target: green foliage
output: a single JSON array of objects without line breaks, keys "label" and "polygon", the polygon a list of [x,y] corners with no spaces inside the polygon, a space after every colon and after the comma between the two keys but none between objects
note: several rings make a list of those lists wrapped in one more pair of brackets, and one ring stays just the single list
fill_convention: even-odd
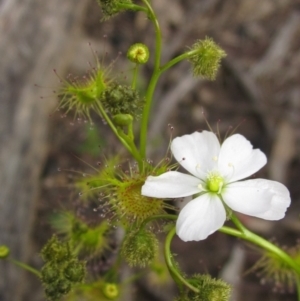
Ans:
[{"label": "green foliage", "polygon": [[75,111],[75,117],[78,116],[89,119],[90,122],[91,120],[90,112],[93,111],[101,115],[99,108],[98,101],[100,101],[104,91],[106,90],[110,83],[110,79],[108,77],[108,70],[103,68],[97,60],[97,67],[93,69],[88,75],[81,78],[69,78],[69,80],[63,82],[64,84],[59,93],[59,95],[61,98],[59,106],[60,109],[65,109],[67,113],[74,109]]}]

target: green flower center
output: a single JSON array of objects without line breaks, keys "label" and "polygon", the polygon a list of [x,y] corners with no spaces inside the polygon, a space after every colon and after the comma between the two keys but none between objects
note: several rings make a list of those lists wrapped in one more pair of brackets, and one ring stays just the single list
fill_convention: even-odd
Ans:
[{"label": "green flower center", "polygon": [[211,172],[210,174],[209,172],[206,183],[206,187],[208,190],[208,191],[216,193],[220,193],[224,185],[224,180],[219,174],[215,172]]}]

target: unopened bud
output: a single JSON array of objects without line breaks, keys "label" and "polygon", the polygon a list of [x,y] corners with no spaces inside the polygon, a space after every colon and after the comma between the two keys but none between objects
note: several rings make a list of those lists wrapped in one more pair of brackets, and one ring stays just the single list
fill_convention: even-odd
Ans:
[{"label": "unopened bud", "polygon": [[131,61],[138,64],[146,64],[149,58],[149,50],[147,46],[141,43],[135,43],[137,44],[133,44],[129,49],[127,53],[127,58]]},{"label": "unopened bud", "polygon": [[199,40],[193,45],[191,50],[196,52],[189,59],[193,66],[193,72],[194,76],[201,76],[210,80],[215,80],[217,72],[219,68],[221,59],[227,55],[213,40],[209,38],[205,38],[204,40]]},{"label": "unopened bud", "polygon": [[8,257],[10,253],[10,249],[6,246],[5,245],[1,245],[0,248],[0,259],[4,259]]}]

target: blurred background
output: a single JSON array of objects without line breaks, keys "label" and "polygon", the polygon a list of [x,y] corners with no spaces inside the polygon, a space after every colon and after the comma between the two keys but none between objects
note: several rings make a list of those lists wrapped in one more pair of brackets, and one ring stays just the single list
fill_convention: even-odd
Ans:
[{"label": "blurred background", "polygon": [[[72,74],[82,76],[96,64],[94,50],[105,65],[113,64],[113,74],[122,78],[130,77],[131,66],[126,60],[126,52],[131,43],[142,42],[153,49],[153,28],[143,14],[127,12],[101,23],[102,14],[95,0],[0,0],[0,222],[0,244],[8,245],[14,258],[24,261],[38,268],[43,265],[38,252],[53,232],[48,223],[48,215],[59,210],[78,206],[78,194],[70,185],[73,173],[57,171],[66,169],[84,172],[89,170],[87,163],[95,166],[100,157],[120,150],[120,145],[100,119],[94,118],[93,126],[56,110],[60,79]],[[156,91],[150,128],[149,158],[157,163],[164,155],[170,139],[169,122],[174,127],[173,136],[190,133],[207,128],[205,117],[215,131],[218,127],[221,135],[234,128],[249,139],[254,146],[267,154],[269,164],[256,175],[283,182],[289,189],[292,197],[292,204],[284,220],[274,223],[241,216],[247,227],[282,246],[294,246],[299,236],[300,188],[300,0],[152,0],[162,28],[164,43],[162,61],[166,61],[184,51],[198,39],[212,37],[227,53],[216,81],[211,82],[192,78],[190,65],[185,61],[163,75]],[[173,247],[183,271],[187,274],[208,272],[215,277],[221,276],[234,286],[232,301],[267,300],[297,300],[293,290],[281,288],[249,271],[260,256],[257,250],[236,239],[217,233],[201,243],[184,243],[175,238]],[[45,301],[41,285],[35,278],[6,262],[0,261],[0,301]],[[175,299],[176,290],[171,283],[164,284],[163,289],[144,277],[132,286],[124,300],[149,300],[166,301]],[[152,70],[149,63],[144,69],[138,86],[141,91],[145,88]]]}]

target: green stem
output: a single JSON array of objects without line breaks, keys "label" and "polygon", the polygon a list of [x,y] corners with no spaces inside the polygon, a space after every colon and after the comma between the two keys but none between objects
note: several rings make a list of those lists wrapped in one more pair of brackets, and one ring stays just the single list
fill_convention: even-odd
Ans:
[{"label": "green stem", "polygon": [[176,228],[174,226],[171,231],[168,234],[166,238],[164,250],[164,254],[165,260],[166,263],[170,273],[175,282],[180,286],[181,288],[182,284],[191,290],[196,293],[199,293],[199,290],[192,285],[187,281],[183,277],[178,271],[174,265],[173,265],[171,252],[170,249],[171,242],[176,232]]},{"label": "green stem", "polygon": [[277,255],[280,258],[295,271],[300,275],[300,266],[285,252],[278,247],[266,240],[250,231],[242,225],[236,216],[232,215],[231,219],[235,225],[240,229],[238,230],[224,226],[219,230],[220,232],[234,236],[250,242],[272,253]]},{"label": "green stem", "polygon": [[118,7],[123,9],[137,11],[142,11],[146,13],[148,13],[148,9],[142,6],[128,3],[121,3],[117,5],[119,6]]},{"label": "green stem", "polygon": [[121,136],[119,132],[109,117],[106,113],[100,101],[98,101],[97,104],[102,117],[103,117],[110,127],[114,133],[127,150],[130,152],[134,159],[138,162],[139,167],[140,171],[143,167],[143,162],[139,153],[133,141],[128,138],[125,134]]},{"label": "green stem", "polygon": [[26,264],[11,258],[8,258],[7,260],[16,265],[34,274],[39,277],[41,277],[41,273],[37,270],[30,266]]},{"label": "green stem", "polygon": [[164,72],[176,64],[180,62],[189,58],[194,55],[198,52],[197,48],[196,50],[192,50],[184,53],[174,58],[168,62],[160,68],[160,73],[162,73]]},{"label": "green stem", "polygon": [[[155,63],[155,67],[148,88],[146,92],[146,101],[143,113],[142,119],[142,123],[140,137],[140,153],[143,158],[145,158],[146,154],[147,129],[148,125],[150,112],[152,103],[153,96],[157,82],[162,73],[164,72],[176,64],[196,54],[198,50],[191,50],[180,55],[176,57],[161,67]],[[157,55],[160,58],[154,61],[159,62],[161,57]]]},{"label": "green stem", "polygon": [[161,55],[162,43],[162,39],[160,27],[156,16],[151,6],[147,0],[142,0],[148,10],[148,14],[150,19],[153,23],[155,28],[155,48],[154,65],[154,69],[147,89],[145,99],[146,97],[146,102],[143,110],[141,126],[140,137],[140,151],[141,157],[145,159],[146,157],[147,133],[149,119],[152,102],[153,96],[158,79],[160,75],[160,70],[159,72],[160,66]]},{"label": "green stem", "polygon": [[132,87],[132,89],[136,89],[137,78],[139,66],[139,64],[135,64],[135,66],[133,72]]}]

